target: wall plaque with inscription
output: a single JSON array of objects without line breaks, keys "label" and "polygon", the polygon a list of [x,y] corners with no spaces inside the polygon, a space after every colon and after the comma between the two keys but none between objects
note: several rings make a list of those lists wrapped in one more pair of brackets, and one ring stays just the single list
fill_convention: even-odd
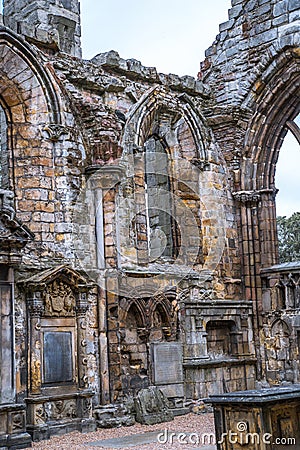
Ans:
[{"label": "wall plaque with inscription", "polygon": [[72,333],[70,332],[54,332],[44,332],[43,358],[44,370],[44,383],[46,384],[68,382],[72,382],[73,378]]},{"label": "wall plaque with inscription", "polygon": [[183,383],[183,373],[182,358],[183,360],[182,344],[177,342],[168,342],[170,343],[163,342],[165,343],[153,343],[151,347],[153,370],[153,382],[156,384],[168,384]]}]

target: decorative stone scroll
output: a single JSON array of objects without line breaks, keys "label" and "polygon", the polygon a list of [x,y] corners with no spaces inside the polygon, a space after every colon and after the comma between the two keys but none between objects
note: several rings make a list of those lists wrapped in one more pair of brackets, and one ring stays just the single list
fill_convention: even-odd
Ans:
[{"label": "decorative stone scroll", "polygon": [[62,125],[53,123],[46,126],[43,130],[47,132],[50,140],[53,142],[57,142],[63,134],[67,134],[69,130],[68,129],[68,128]]}]

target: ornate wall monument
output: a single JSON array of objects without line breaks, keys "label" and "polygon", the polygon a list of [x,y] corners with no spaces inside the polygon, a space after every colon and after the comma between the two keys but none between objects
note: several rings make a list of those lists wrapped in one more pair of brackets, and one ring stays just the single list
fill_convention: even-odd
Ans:
[{"label": "ornate wall monument", "polygon": [[201,65],[198,79],[161,74],[133,59],[123,60],[116,51],[100,54],[89,61],[81,60],[79,1],[24,2],[4,0],[4,25],[0,29],[0,288],[1,292],[0,375],[0,447],[27,446],[31,437],[37,440],[72,429],[87,431],[95,428],[94,411],[120,404],[152,385],[161,389],[175,413],[206,396],[299,382],[299,264],[278,265],[275,170],[280,149],[288,129],[299,139],[299,2],[295,0],[233,0],[228,22],[220,25],[220,32]]}]

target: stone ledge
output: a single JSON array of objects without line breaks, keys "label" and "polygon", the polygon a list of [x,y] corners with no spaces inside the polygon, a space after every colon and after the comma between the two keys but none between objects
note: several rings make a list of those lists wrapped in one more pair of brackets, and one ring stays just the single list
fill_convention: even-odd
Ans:
[{"label": "stone ledge", "polygon": [[186,368],[191,368],[222,367],[231,366],[231,367],[244,365],[247,364],[251,365],[255,365],[257,362],[256,358],[251,358],[241,359],[232,358],[228,359],[224,359],[216,360],[218,359],[210,360],[194,361],[184,361],[182,365]]}]

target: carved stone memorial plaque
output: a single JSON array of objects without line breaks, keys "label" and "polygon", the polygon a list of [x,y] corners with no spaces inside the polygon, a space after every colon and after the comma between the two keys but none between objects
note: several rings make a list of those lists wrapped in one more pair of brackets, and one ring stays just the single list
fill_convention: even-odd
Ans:
[{"label": "carved stone memorial plaque", "polygon": [[156,385],[165,384],[174,384],[183,382],[182,355],[182,344],[175,342],[170,342],[168,343],[154,343],[151,347],[152,353],[153,375],[153,380]]},{"label": "carved stone memorial plaque", "polygon": [[72,336],[71,332],[49,332],[44,333],[43,359],[44,365],[44,383],[47,384],[55,383],[72,382],[73,378]]}]

